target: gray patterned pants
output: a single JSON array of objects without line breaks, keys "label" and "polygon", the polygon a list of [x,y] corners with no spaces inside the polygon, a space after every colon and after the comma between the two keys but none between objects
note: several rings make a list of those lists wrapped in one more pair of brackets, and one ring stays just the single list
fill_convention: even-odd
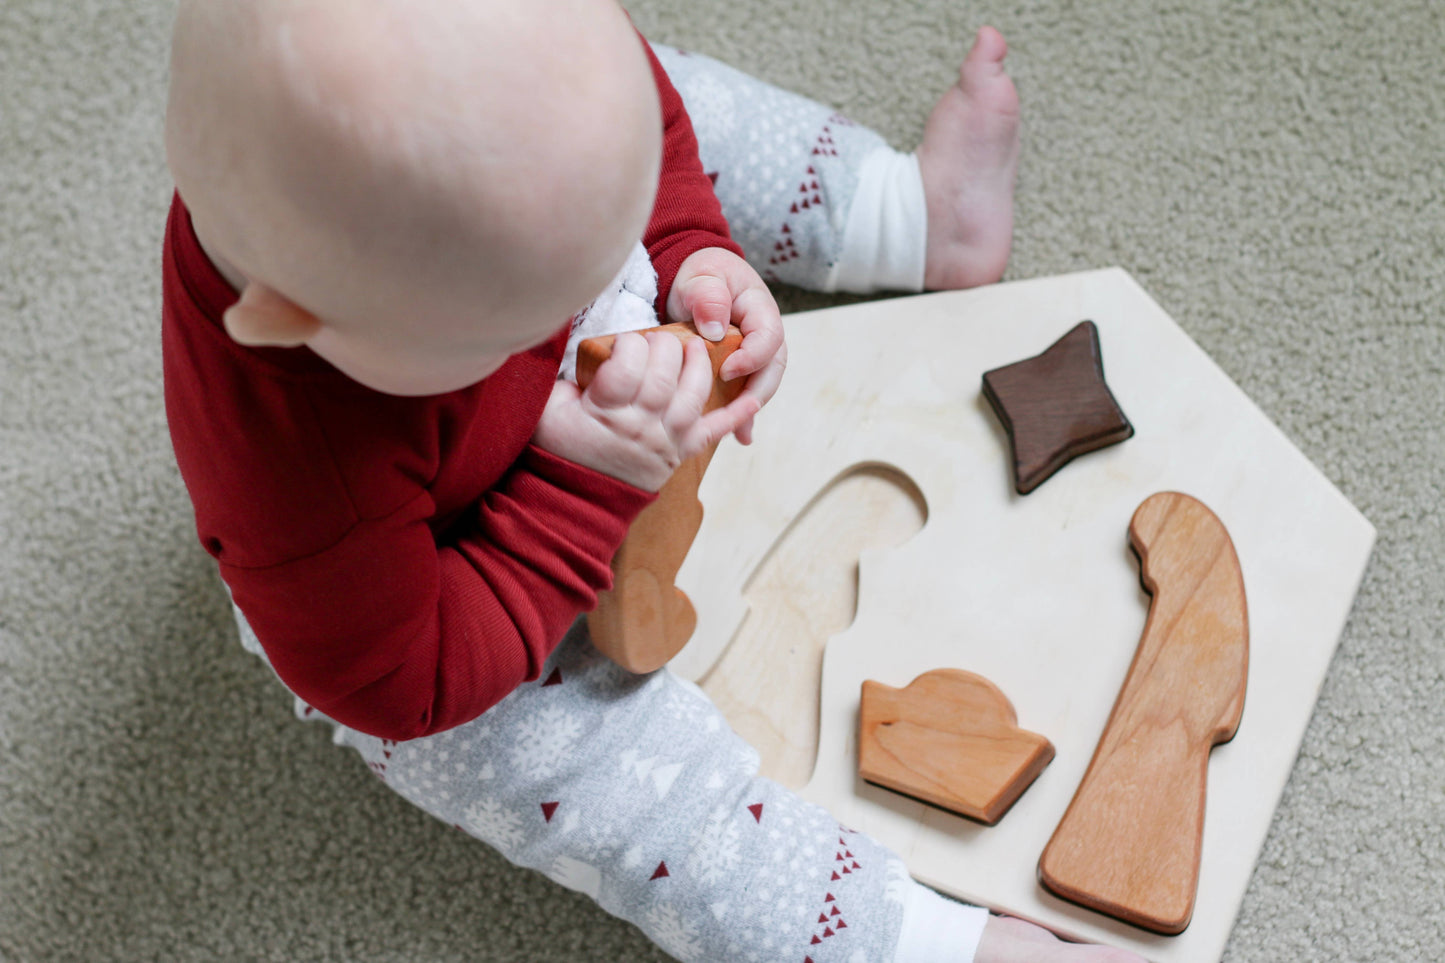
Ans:
[{"label": "gray patterned pants", "polygon": [[[566,887],[584,893],[610,913],[635,924],[662,949],[683,962],[764,961],[887,963],[893,959],[911,881],[901,861],[868,838],[839,825],[826,811],[757,774],[758,758],[699,689],[665,669],[643,676],[629,674],[596,651],[580,619],[547,661],[538,681],[526,683],[474,721],[433,736],[397,743],[343,727],[296,699],[297,717],[331,722],[336,744],[353,747],[379,778],[408,801],[494,847],[512,863],[539,871]],[[265,659],[259,644],[238,610],[236,616],[244,647]]]}]

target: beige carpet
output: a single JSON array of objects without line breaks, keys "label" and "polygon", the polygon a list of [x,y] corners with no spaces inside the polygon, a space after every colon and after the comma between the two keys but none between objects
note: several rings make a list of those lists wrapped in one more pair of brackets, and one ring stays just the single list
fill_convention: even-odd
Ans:
[{"label": "beige carpet", "polygon": [[[836,104],[908,147],[981,21],[1004,29],[1026,114],[1013,279],[1112,265],[1127,267],[1379,528],[1380,543],[1232,938],[1228,960],[1391,961],[1440,959],[1445,949],[1445,543],[1440,505],[1445,482],[1445,10],[1433,0],[1089,0],[1026,0],[970,6],[957,0],[639,0],[631,10],[644,30]],[[633,930],[399,802],[317,728],[296,724],[266,673],[237,648],[220,586],[196,541],[165,431],[159,375],[157,254],[169,192],[160,139],[169,1],[4,0],[0,19],[0,961],[596,961],[664,959]]]}]

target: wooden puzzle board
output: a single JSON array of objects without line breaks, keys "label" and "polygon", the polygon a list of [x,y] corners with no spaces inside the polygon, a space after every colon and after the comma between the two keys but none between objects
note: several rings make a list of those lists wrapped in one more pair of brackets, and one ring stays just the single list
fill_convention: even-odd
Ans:
[{"label": "wooden puzzle board", "polygon": [[[1222,954],[1372,548],[1375,530],[1124,270],[1110,269],[814,311],[785,319],[791,361],[781,389],[760,420],[754,446],[721,445],[700,491],[707,516],[677,581],[698,608],[699,630],[670,666],[685,678],[702,679],[739,632],[749,611],[742,590],[787,529],[832,481],[859,465],[887,465],[905,473],[928,503],[924,527],[895,547],[864,551],[859,566],[856,619],[828,642],[823,667],[817,767],[800,793],[900,853],[916,878],[950,894],[1039,922],[1066,936],[1124,946],[1155,960],[1209,963]],[[1146,497],[1163,489],[1190,493],[1214,510],[1232,535],[1244,573],[1252,635],[1248,687],[1239,734],[1211,756],[1201,872],[1193,922],[1177,937],[1156,936],[1053,897],[1036,882],[1036,863],[1084,773],[1140,638],[1149,603],[1126,539],[1130,516]],[[975,671],[997,684],[1016,707],[1019,724],[1051,739],[1058,755],[998,825],[989,828],[865,783],[856,776],[859,686],[867,678],[900,688],[924,671],[943,666]],[[982,372],[1038,353],[1084,318],[1097,322],[1107,380],[1137,431],[1133,440],[1076,459],[1027,497],[1012,492],[1007,438],[979,392]],[[788,622],[754,618],[752,633],[781,653],[795,640],[765,635]],[[880,515],[862,503],[828,523],[868,528]]]}]

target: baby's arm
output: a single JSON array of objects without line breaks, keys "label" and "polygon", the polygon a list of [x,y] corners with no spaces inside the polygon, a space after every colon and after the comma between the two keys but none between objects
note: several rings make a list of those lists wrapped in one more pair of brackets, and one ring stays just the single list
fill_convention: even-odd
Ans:
[{"label": "baby's arm", "polygon": [[283,682],[315,708],[353,729],[401,741],[470,721],[536,673],[564,631],[611,581],[610,562],[634,517],[652,500],[651,494],[527,444],[552,388],[562,340],[516,357],[492,378],[467,391],[430,400],[391,397],[355,387],[307,353],[242,350],[222,330],[221,317],[237,296],[200,248],[184,206],[176,198],[165,238],[163,336],[168,421],[179,466],[193,501],[198,532]]},{"label": "baby's arm", "polygon": [[658,275],[658,296],[655,305],[659,316],[667,316],[671,292],[683,265],[693,254],[707,248],[722,248],[742,258],[742,250],[732,238],[712,183],[699,158],[697,140],[682,100],[650,47],[641,40],[647,52],[661,105],[663,129],[663,156],[654,208],[642,240]]},{"label": "baby's arm", "polygon": [[[719,373],[726,380],[747,375],[749,382],[733,406],[749,398],[761,408],[777,389],[786,359],[779,309],[764,282],[743,258],[741,249],[733,240],[708,174],[703,169],[693,128],[681,98],[650,47],[646,47],[662,106],[664,156],[654,211],[643,240],[658,275],[657,313],[666,320],[694,322],[702,336],[717,341],[731,322],[744,333],[744,343]],[[746,418],[737,424],[738,439],[747,444],[751,436],[752,419]]]}]

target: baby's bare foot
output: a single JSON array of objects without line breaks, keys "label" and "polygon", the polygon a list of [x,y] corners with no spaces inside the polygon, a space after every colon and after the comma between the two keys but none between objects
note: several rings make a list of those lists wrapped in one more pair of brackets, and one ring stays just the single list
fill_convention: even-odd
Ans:
[{"label": "baby's bare foot", "polygon": [[1041,927],[1013,917],[990,916],[975,954],[974,963],[1145,963],[1142,957],[1126,951],[1100,945],[1067,943]]},{"label": "baby's bare foot", "polygon": [[959,82],[945,92],[929,116],[918,155],[925,193],[928,222],[925,281],[927,289],[965,288],[996,281],[1002,276],[1012,244],[1014,182],[1017,165],[1019,104],[1017,93],[1002,64],[1008,48],[1001,34],[992,27],[982,27],[961,67]]}]

